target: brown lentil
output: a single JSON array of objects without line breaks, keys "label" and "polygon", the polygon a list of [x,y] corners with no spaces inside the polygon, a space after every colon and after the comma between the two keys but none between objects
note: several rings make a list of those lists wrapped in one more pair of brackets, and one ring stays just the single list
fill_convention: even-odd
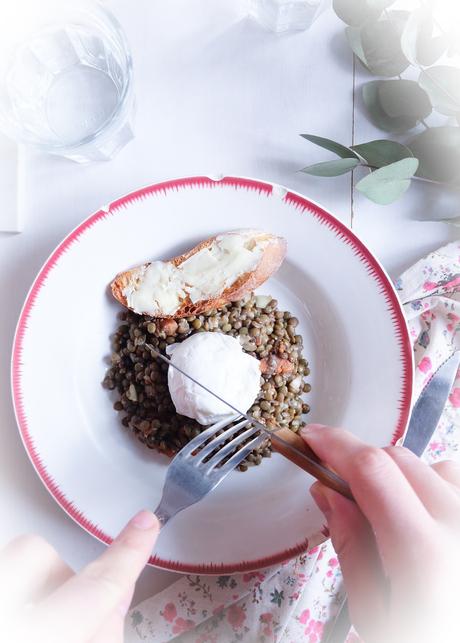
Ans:
[{"label": "brown lentil", "polygon": [[[277,300],[261,297],[264,306],[258,306],[255,295],[247,295],[244,300],[207,313],[169,321],[138,315],[130,311],[122,311],[118,316],[121,322],[112,340],[111,366],[107,371],[103,384],[105,388],[116,391],[117,399],[113,402],[114,409],[122,414],[121,423],[149,448],[173,455],[205,428],[195,421],[177,414],[169,394],[167,383],[167,365],[156,360],[144,346],[147,341],[164,352],[167,345],[182,341],[191,334],[204,331],[221,332],[240,338],[243,350],[261,359],[276,356],[289,361],[290,371],[275,374],[269,371],[261,376],[261,391],[249,411],[254,416],[298,432],[303,424],[302,414],[308,413],[311,407],[302,400],[302,394],[311,390],[310,384],[304,381],[304,376],[309,374],[308,362],[302,357],[302,337],[294,331],[299,321],[287,311],[277,310]],[[260,464],[263,458],[271,456],[271,445],[268,439],[239,465],[240,471],[246,471],[248,467]]]}]

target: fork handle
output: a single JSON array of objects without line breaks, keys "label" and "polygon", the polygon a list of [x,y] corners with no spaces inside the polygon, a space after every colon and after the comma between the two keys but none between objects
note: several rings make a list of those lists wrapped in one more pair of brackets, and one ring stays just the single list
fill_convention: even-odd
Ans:
[{"label": "fork handle", "polygon": [[[299,435],[286,428],[281,428],[272,432],[272,448],[314,477],[326,486],[336,491],[351,500],[354,500],[351,490],[347,482],[325,466],[314,452]],[[288,443],[307,457],[302,457],[302,455],[291,449],[280,441],[276,440],[276,435]]]}]

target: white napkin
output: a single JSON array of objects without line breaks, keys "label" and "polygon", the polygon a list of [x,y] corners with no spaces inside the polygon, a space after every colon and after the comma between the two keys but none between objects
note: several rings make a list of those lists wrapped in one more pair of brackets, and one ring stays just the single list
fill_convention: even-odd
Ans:
[{"label": "white napkin", "polygon": [[0,134],[0,232],[21,232],[23,228],[20,213],[18,194],[18,173],[19,153],[17,144],[6,137]]}]

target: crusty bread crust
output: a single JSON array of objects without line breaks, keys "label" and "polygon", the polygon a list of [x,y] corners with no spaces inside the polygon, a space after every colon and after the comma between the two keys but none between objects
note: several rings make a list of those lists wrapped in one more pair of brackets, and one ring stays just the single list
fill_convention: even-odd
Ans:
[{"label": "crusty bread crust", "polygon": [[[202,314],[214,309],[220,308],[228,303],[242,299],[247,294],[256,289],[278,270],[285,257],[287,246],[285,239],[267,233],[268,244],[264,249],[261,259],[254,270],[243,274],[232,284],[216,297],[192,303],[188,294],[173,315],[155,315],[164,318],[179,318]],[[123,305],[128,308],[127,300],[123,292],[127,286],[135,284],[141,269],[151,264],[146,264],[118,274],[111,284],[112,295]],[[177,267],[199,251],[211,245],[216,240],[217,235],[203,241],[187,252],[167,261]],[[223,233],[226,234],[235,234],[235,232]]]}]

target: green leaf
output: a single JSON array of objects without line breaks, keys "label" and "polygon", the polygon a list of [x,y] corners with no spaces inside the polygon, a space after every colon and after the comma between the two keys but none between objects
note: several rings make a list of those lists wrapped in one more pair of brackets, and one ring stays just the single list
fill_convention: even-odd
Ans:
[{"label": "green leaf", "polygon": [[363,86],[363,99],[371,120],[375,126],[388,132],[394,132],[399,133],[404,132],[416,126],[419,120],[412,115],[404,114],[398,116],[391,116],[387,114],[383,108],[380,96],[380,88],[382,83],[393,82],[400,82],[402,81],[373,80]]},{"label": "green leaf", "polygon": [[418,159],[420,163],[417,175],[436,181],[448,183],[458,183],[460,180],[460,128],[452,126],[439,127],[431,128],[414,137],[407,145]]},{"label": "green leaf", "polygon": [[344,174],[354,169],[361,162],[356,158],[344,158],[336,160],[328,161],[315,164],[305,167],[301,171],[308,174],[317,176],[330,177]]},{"label": "green leaf", "polygon": [[436,220],[438,221],[455,226],[456,227],[460,227],[460,216],[455,216],[457,217],[442,218]]},{"label": "green leaf", "polygon": [[391,203],[401,196],[410,187],[410,180],[416,171],[418,166],[418,160],[415,158],[406,158],[374,171],[362,179],[356,184],[356,188],[374,202],[384,205]]},{"label": "green leaf", "polygon": [[422,10],[418,10],[413,12],[409,17],[401,36],[401,47],[404,54],[411,64],[415,65],[418,63],[417,56],[417,44],[419,35],[420,23],[422,19],[421,14]]},{"label": "green leaf", "polygon": [[404,54],[411,64],[415,65],[420,64],[425,66],[434,64],[449,47],[449,38],[443,34],[433,35],[434,23],[431,11],[428,7],[424,7],[412,12],[409,17],[403,31],[401,38],[401,47]]},{"label": "green leaf", "polygon": [[406,116],[413,117],[418,121],[425,118],[431,113],[432,109],[428,95],[415,81],[402,79],[394,80],[380,81],[378,92],[382,108],[387,115],[391,117],[395,117]]},{"label": "green leaf", "polygon": [[378,7],[371,7],[369,3],[365,0],[333,0],[333,9],[339,18],[349,25],[358,26],[371,19],[377,19],[381,14],[383,10]]},{"label": "green leaf", "polygon": [[375,20],[379,18],[383,10],[394,4],[395,0],[333,0],[333,9],[339,18],[349,25],[355,26],[359,26],[370,20]]},{"label": "green leaf", "polygon": [[403,159],[413,157],[411,150],[407,147],[397,142],[383,139],[379,139],[366,143],[352,146],[352,149],[358,153],[369,165],[379,168]]},{"label": "green leaf", "polygon": [[[458,19],[458,15],[455,11],[458,7],[458,0],[423,0],[423,4],[429,4],[437,28],[443,33],[447,35],[449,43],[448,48],[448,57],[460,52],[460,40],[458,30],[459,24]],[[448,7],[449,3],[452,7]]]},{"label": "green leaf", "polygon": [[419,83],[422,88],[426,90],[431,100],[433,106],[438,112],[448,115],[454,115],[460,111],[460,69],[456,67],[443,65],[439,65],[423,70],[419,77]]},{"label": "green leaf", "polygon": [[451,26],[451,28],[448,34],[447,32],[448,45],[448,49],[447,54],[451,57],[460,54],[460,39],[458,36],[458,30],[456,29],[456,25]]},{"label": "green leaf", "polygon": [[313,135],[307,134],[301,134],[302,137],[311,142],[317,145],[334,153],[342,158],[358,158],[356,154],[349,148],[341,144],[330,139]]},{"label": "green leaf", "polygon": [[364,52],[361,39],[361,30],[359,27],[347,26],[345,30],[346,37],[348,41],[349,45],[353,52],[360,60],[367,68],[368,64]]},{"label": "green leaf", "polygon": [[421,65],[425,66],[432,65],[440,59],[447,51],[449,47],[449,37],[443,33],[433,37],[424,35],[422,31],[418,46],[418,58]]},{"label": "green leaf", "polygon": [[[362,61],[371,72],[377,75],[392,77],[400,74],[408,67],[409,62],[402,52],[401,45],[401,35],[405,24],[400,14],[405,14],[405,12],[390,12],[386,18],[382,18],[376,22],[366,22],[360,29],[360,33],[361,45],[364,57]],[[353,38],[356,42],[356,33]]]},{"label": "green leaf", "polygon": [[395,0],[367,0],[367,5],[368,5],[370,9],[374,9],[382,11],[395,3]]}]

